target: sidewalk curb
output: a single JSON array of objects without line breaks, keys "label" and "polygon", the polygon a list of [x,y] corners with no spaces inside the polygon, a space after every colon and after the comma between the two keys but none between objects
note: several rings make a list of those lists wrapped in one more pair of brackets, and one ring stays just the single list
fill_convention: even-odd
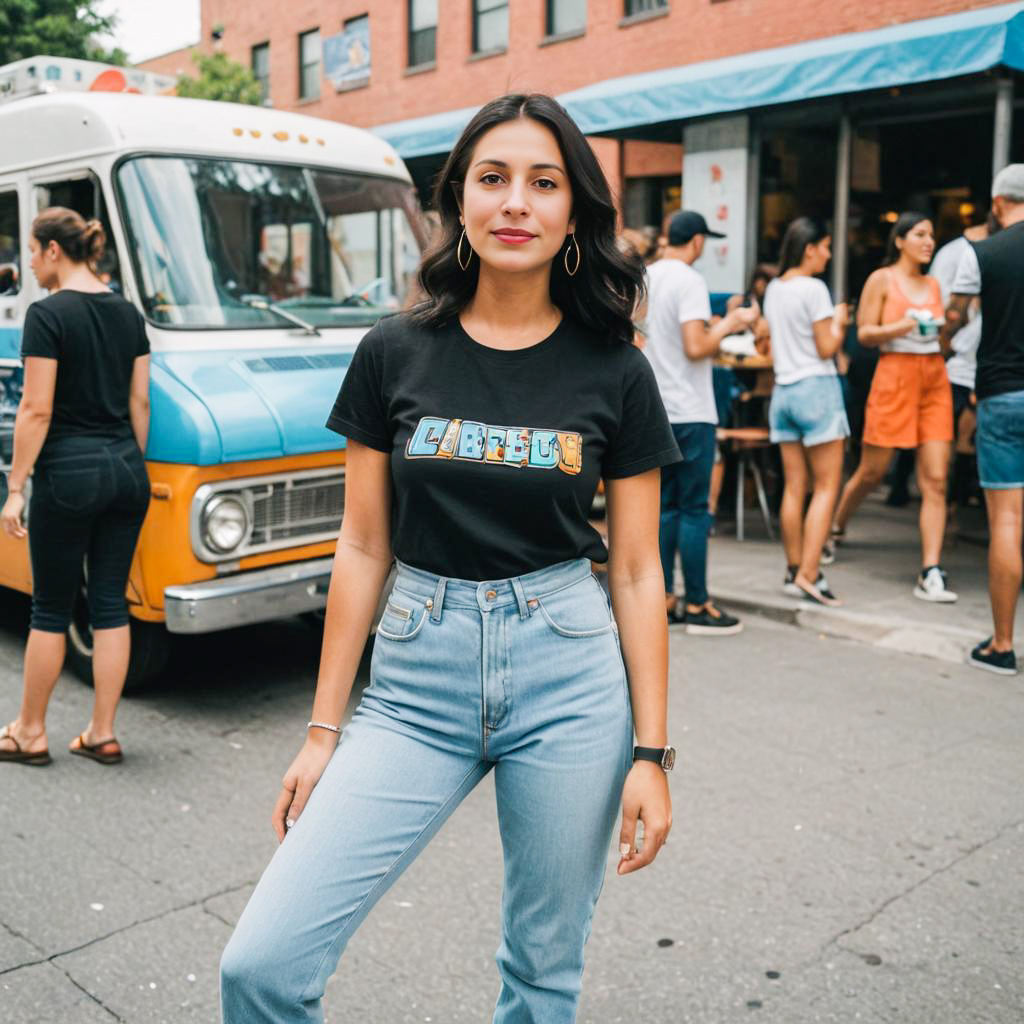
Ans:
[{"label": "sidewalk curb", "polygon": [[821,607],[799,600],[777,599],[715,588],[715,598],[728,608],[745,611],[830,636],[862,642],[876,647],[963,665],[971,648],[984,638],[984,630],[971,630],[951,625],[925,623],[914,620],[878,617],[847,610]]}]

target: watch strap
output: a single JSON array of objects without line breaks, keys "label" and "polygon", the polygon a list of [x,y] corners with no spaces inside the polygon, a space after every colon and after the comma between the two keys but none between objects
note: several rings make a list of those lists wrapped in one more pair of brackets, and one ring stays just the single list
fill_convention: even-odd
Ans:
[{"label": "watch strap", "polygon": [[[670,747],[654,747],[634,746],[633,755],[633,760],[643,760],[652,762],[657,764],[665,770],[670,770],[674,763],[674,750]],[[671,749],[673,757],[668,758],[667,754]]]}]

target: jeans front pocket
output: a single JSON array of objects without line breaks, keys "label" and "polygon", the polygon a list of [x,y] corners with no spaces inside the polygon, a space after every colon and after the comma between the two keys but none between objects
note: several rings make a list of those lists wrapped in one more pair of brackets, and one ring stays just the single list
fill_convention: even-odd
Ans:
[{"label": "jeans front pocket", "polygon": [[393,589],[389,596],[383,613],[377,625],[376,634],[390,641],[406,642],[416,638],[428,617],[428,611],[423,601]]},{"label": "jeans front pocket", "polygon": [[83,512],[98,501],[100,486],[100,471],[98,466],[62,466],[48,469],[45,474],[45,484],[53,503],[64,510],[74,512]]},{"label": "jeans front pocket", "polygon": [[614,624],[607,600],[597,580],[591,575],[563,589],[538,599],[538,606],[543,618],[551,629],[560,636],[573,639],[582,639],[604,635],[614,630]]}]

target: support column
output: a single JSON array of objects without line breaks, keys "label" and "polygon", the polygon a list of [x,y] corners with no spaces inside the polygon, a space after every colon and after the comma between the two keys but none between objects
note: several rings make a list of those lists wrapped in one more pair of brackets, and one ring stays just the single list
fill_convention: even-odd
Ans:
[{"label": "support column", "polygon": [[993,177],[1010,162],[1012,137],[1014,94],[1014,84],[1012,78],[1005,77],[999,79],[997,83],[994,118],[993,162],[992,167]]},{"label": "support column", "polygon": [[750,281],[757,261],[760,218],[761,152],[761,132],[760,119],[757,114],[752,114],[749,121],[748,142],[745,252],[744,265],[744,286]]},{"label": "support column", "polygon": [[849,113],[844,109],[839,122],[832,243],[831,279],[833,295],[836,302],[846,301],[848,284],[849,207],[850,202],[852,144],[852,126]]}]

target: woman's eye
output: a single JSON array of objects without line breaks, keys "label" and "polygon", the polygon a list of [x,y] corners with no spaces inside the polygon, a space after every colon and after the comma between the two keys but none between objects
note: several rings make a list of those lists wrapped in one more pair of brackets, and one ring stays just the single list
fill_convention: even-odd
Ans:
[{"label": "woman's eye", "polygon": [[489,172],[482,175],[481,180],[480,178],[481,183],[490,185],[493,184],[500,184],[502,179],[499,175],[493,172]]},{"label": "woman's eye", "polygon": [[557,187],[556,183],[550,179],[542,178],[535,183],[544,190],[549,190]]}]

